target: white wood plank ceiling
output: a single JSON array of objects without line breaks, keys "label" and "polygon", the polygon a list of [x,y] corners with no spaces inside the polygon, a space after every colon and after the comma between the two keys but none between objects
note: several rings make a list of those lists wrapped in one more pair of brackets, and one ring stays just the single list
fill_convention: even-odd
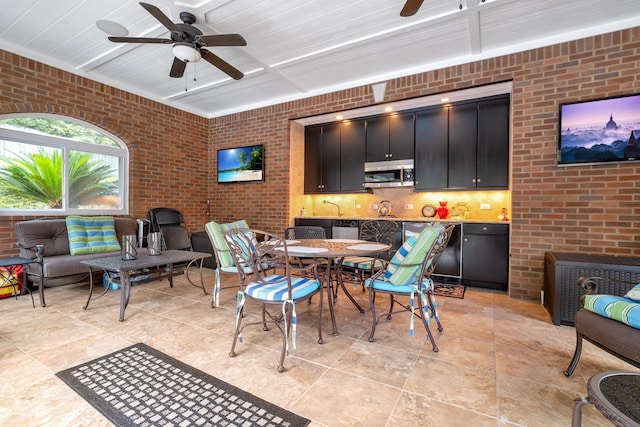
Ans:
[{"label": "white wood plank ceiling", "polygon": [[171,44],[146,44],[112,43],[96,24],[100,19],[122,25],[131,37],[170,38],[170,32],[134,0],[0,0],[0,48],[152,99],[206,117],[214,117],[365,84],[372,84],[411,74],[636,26],[640,21],[640,0],[425,0],[417,14],[408,18],[398,15],[406,0],[148,0],[175,22],[180,22],[179,13],[186,10],[197,16],[195,25],[205,34],[239,33],[247,40],[246,47],[213,47],[207,48],[244,73],[244,79],[234,80],[203,60],[187,65],[184,78],[170,78],[169,73],[173,59]]}]

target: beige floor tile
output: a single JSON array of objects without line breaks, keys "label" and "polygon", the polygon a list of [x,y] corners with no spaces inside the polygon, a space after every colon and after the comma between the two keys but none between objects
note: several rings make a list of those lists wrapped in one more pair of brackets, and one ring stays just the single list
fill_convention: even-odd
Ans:
[{"label": "beige floor tile", "polygon": [[[188,284],[184,275],[175,277],[173,289],[165,279],[134,286],[124,322],[119,322],[120,291],[110,291],[83,310],[89,292],[87,283],[46,289],[47,308],[32,308],[29,296],[0,300],[0,394],[0,425],[48,426],[53,425],[110,425],[100,414],[56,377],[55,372],[141,341],[192,366],[312,420],[311,426],[492,426],[509,427],[570,425],[574,398],[585,395],[587,381],[592,375],[606,370],[635,369],[585,341],[581,360],[572,378],[563,376],[576,344],[573,327],[553,325],[547,312],[539,303],[511,300],[504,292],[467,288],[464,299],[437,297],[438,310],[444,329],[440,334],[432,320],[431,326],[440,352],[435,353],[419,320],[415,319],[415,335],[409,336],[409,313],[395,314],[391,320],[380,318],[373,343],[368,341],[372,320],[367,293],[349,289],[366,312],[361,315],[340,290],[335,308],[338,336],[332,334],[327,298],[322,311],[323,344],[318,344],[317,327],[318,296],[311,305],[297,304],[296,351],[285,357],[283,374],[276,370],[283,338],[277,328],[266,332],[257,324],[243,331],[244,342],[236,345],[236,357],[229,356],[235,324],[237,276],[223,275],[220,307],[210,308],[214,271],[204,270],[208,295]],[[610,425],[592,406],[584,407],[583,426]],[[389,304],[387,298],[377,298],[376,311],[381,315]],[[258,319],[259,307],[251,307],[245,320]]]}]

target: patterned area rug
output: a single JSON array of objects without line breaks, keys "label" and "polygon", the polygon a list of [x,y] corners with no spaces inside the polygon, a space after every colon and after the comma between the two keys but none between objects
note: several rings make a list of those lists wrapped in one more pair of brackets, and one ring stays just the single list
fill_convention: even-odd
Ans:
[{"label": "patterned area rug", "polygon": [[144,344],[140,343],[55,374],[117,426],[261,426],[307,426],[310,421],[181,362]]},{"label": "patterned area rug", "polygon": [[466,286],[458,284],[449,284],[437,282],[434,282],[434,294],[439,296],[443,296],[463,299],[466,288]]}]

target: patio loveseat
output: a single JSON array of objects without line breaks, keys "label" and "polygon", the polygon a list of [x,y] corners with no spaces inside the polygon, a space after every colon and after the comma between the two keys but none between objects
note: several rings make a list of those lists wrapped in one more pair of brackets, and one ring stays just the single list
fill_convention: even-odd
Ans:
[{"label": "patio loveseat", "polygon": [[16,222],[14,228],[20,249],[20,256],[37,261],[25,266],[29,282],[38,285],[41,305],[45,307],[44,292],[45,286],[54,286],[70,284],[79,282],[87,278],[89,273],[89,267],[80,263],[81,260],[120,255],[120,244],[123,235],[133,235],[137,233],[138,226],[135,220],[130,218],[96,217],[77,217],[81,223],[90,223],[94,221],[102,221],[100,226],[103,231],[104,239],[92,245],[88,243],[89,248],[81,248],[82,244],[77,244],[73,233],[71,246],[67,225],[68,218],[40,219]]},{"label": "patio loveseat", "polygon": [[584,339],[624,361],[640,369],[640,285],[629,284],[630,290],[623,296],[597,294],[597,283],[603,278],[595,277],[581,277],[578,282],[578,286],[587,293],[581,298],[582,306],[575,315],[576,345],[573,357],[568,367],[563,373],[567,376],[571,376],[579,361],[582,348],[582,340]]}]

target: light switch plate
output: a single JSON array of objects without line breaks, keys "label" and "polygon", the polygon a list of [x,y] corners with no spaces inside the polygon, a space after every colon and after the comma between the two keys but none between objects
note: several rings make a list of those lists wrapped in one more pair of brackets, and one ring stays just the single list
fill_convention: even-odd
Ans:
[{"label": "light switch plate", "polygon": [[483,210],[489,210],[491,209],[491,205],[486,203],[484,204],[480,204],[480,209]]}]

